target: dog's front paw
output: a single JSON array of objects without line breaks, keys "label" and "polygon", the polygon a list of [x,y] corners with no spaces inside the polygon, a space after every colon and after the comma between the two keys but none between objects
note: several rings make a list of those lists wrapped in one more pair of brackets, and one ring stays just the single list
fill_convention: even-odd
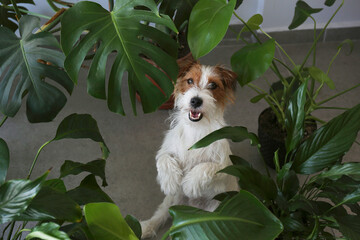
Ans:
[{"label": "dog's front paw", "polygon": [[203,196],[205,190],[211,181],[211,178],[203,174],[195,172],[196,171],[190,171],[184,178],[182,182],[182,189],[185,195],[189,198],[198,198]]},{"label": "dog's front paw", "polygon": [[141,221],[140,223],[142,231],[142,235],[141,237],[142,239],[155,237],[156,235],[155,227],[153,225],[151,220],[147,220],[145,221]]},{"label": "dog's front paw", "polygon": [[163,157],[158,159],[157,163],[157,167],[158,173],[157,179],[160,185],[161,189],[164,193],[166,195],[174,195],[179,191],[181,182],[182,180],[182,171],[179,167],[178,163],[173,159],[165,157]]}]

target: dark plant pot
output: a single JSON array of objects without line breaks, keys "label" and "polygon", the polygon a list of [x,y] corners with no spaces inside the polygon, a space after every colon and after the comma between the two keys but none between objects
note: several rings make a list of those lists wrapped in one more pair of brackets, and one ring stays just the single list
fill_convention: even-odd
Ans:
[{"label": "dark plant pot", "polygon": [[[260,151],[265,161],[268,166],[274,169],[275,165],[273,160],[275,152],[279,149],[278,153],[280,166],[283,166],[284,164],[286,152],[285,145],[286,133],[278,123],[275,115],[271,108],[266,108],[260,115],[258,121],[258,134],[260,145],[261,143]],[[305,124],[305,130],[304,137],[302,141],[306,140],[317,128],[316,122],[312,121],[311,123]]]}]

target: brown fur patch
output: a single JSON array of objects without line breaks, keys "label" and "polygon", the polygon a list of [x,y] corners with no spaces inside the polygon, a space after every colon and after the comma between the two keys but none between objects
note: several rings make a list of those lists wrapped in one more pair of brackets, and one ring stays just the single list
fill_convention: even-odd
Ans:
[{"label": "brown fur patch", "polygon": [[[199,84],[202,72],[201,70],[201,66],[199,63],[195,62],[194,61],[190,67],[188,67],[187,71],[181,73],[178,78],[177,81],[175,88],[175,95],[179,94],[180,93],[185,93],[187,90],[195,85],[195,86],[199,86]],[[191,78],[193,80],[193,84],[189,84],[187,80]]]},{"label": "brown fur patch", "polygon": [[214,69],[216,74],[218,74],[219,75],[224,86],[225,94],[225,103],[227,98],[229,100],[232,102],[234,102],[235,98],[234,94],[236,89],[237,83],[237,74],[232,71],[225,68],[223,66],[217,65]]}]

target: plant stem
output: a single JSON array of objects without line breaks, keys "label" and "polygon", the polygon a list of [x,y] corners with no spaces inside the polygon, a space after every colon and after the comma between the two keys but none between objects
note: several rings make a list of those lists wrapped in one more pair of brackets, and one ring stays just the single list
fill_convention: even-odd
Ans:
[{"label": "plant stem", "polygon": [[333,95],[333,96],[318,103],[317,105],[321,105],[337,97],[350,91],[360,86],[360,83],[352,87],[337,94]]},{"label": "plant stem", "polygon": [[4,123],[5,123],[8,118],[8,116],[4,116],[0,123],[0,127],[2,127]]},{"label": "plant stem", "polygon": [[325,26],[319,34],[313,44],[311,48],[307,54],[300,67],[299,71],[301,71],[303,68],[311,53],[314,49],[316,46],[317,41],[318,41],[326,29],[339,10],[340,10],[344,3],[344,0],[342,0],[341,4],[339,6],[328,21]]},{"label": "plant stem", "polygon": [[244,26],[248,28],[248,29],[260,44],[262,43],[260,39],[258,38],[257,34],[255,34],[253,30],[249,27],[245,21],[238,15],[237,14],[234,10],[233,13],[237,19],[238,18],[244,25]]},{"label": "plant stem", "polygon": [[54,4],[52,0],[47,0],[49,6],[56,12],[60,10],[60,8],[59,8]]},{"label": "plant stem", "polygon": [[17,22],[18,21],[19,21],[21,17],[21,14],[19,9],[17,5],[15,0],[10,0],[11,4],[12,3],[14,11],[15,11],[16,15]]},{"label": "plant stem", "polygon": [[284,62],[279,59],[274,57],[274,60],[278,62],[284,67],[295,77],[296,77],[296,75]]},{"label": "plant stem", "polygon": [[314,24],[314,44],[315,44],[313,52],[313,66],[317,65],[316,64],[316,48],[317,42],[315,41],[316,39],[316,28],[317,30],[316,25],[316,21],[310,14],[309,17],[313,20]]},{"label": "plant stem", "polygon": [[[296,66],[296,64],[295,63],[287,53],[278,42],[274,39],[274,41],[277,47],[282,51],[292,64],[295,68]],[[270,39],[273,39],[270,35],[265,32],[261,27],[260,30],[260,31]]]},{"label": "plant stem", "polygon": [[112,11],[113,11],[114,4],[114,0],[108,0],[109,4],[109,10]]},{"label": "plant stem", "polygon": [[51,17],[51,19],[44,24],[40,29],[42,31],[48,31],[55,27],[60,21],[62,17],[62,15],[66,10],[67,9],[64,8],[60,9],[58,12],[57,11],[55,15]]},{"label": "plant stem", "polygon": [[340,52],[341,50],[341,48],[339,48],[337,52],[333,57],[329,64],[326,74],[328,75],[332,65],[334,61]]},{"label": "plant stem", "polygon": [[29,172],[27,178],[28,179],[30,179],[30,177],[34,168],[40,153],[45,146],[53,141],[54,140],[49,140],[51,141],[48,141],[41,146],[38,151],[34,159]]},{"label": "plant stem", "polygon": [[68,7],[71,7],[75,4],[73,3],[67,2],[59,0],[53,0],[53,2],[55,2],[61,5]]},{"label": "plant stem", "polygon": [[6,231],[9,227],[10,227],[11,223],[10,221],[4,228],[3,230],[1,239],[3,239]]},{"label": "plant stem", "polygon": [[12,239],[17,240],[18,237],[21,236],[22,232],[26,231],[29,232],[32,230],[30,229],[24,229],[20,230],[20,231],[16,233],[15,237]]}]

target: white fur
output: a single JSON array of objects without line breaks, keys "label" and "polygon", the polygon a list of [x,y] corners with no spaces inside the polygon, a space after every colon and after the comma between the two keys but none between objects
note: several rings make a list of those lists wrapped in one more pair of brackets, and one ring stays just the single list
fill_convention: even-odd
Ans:
[{"label": "white fur", "polygon": [[[141,223],[143,232],[141,237],[145,238],[154,236],[157,229],[169,218],[168,208],[174,205],[184,204],[201,208],[208,211],[212,211],[218,206],[218,202],[211,199],[216,195],[226,191],[237,190],[236,178],[222,173],[217,174],[218,171],[231,164],[229,156],[231,153],[228,140],[220,140],[213,143],[208,147],[192,150],[188,149],[203,137],[216,130],[226,126],[223,116],[224,112],[223,108],[218,106],[212,95],[211,91],[206,88],[208,83],[208,78],[212,73],[212,67],[202,66],[202,74],[199,85],[191,88],[183,94],[177,94],[175,101],[175,110],[171,116],[170,130],[166,134],[165,138],[161,147],[156,156],[156,165],[158,173],[157,180],[166,196],[163,202],[155,213],[152,218]],[[199,97],[203,100],[203,104],[199,109],[203,114],[203,118],[198,122],[194,122],[190,121],[188,115],[191,109],[190,100],[194,97]]]}]

